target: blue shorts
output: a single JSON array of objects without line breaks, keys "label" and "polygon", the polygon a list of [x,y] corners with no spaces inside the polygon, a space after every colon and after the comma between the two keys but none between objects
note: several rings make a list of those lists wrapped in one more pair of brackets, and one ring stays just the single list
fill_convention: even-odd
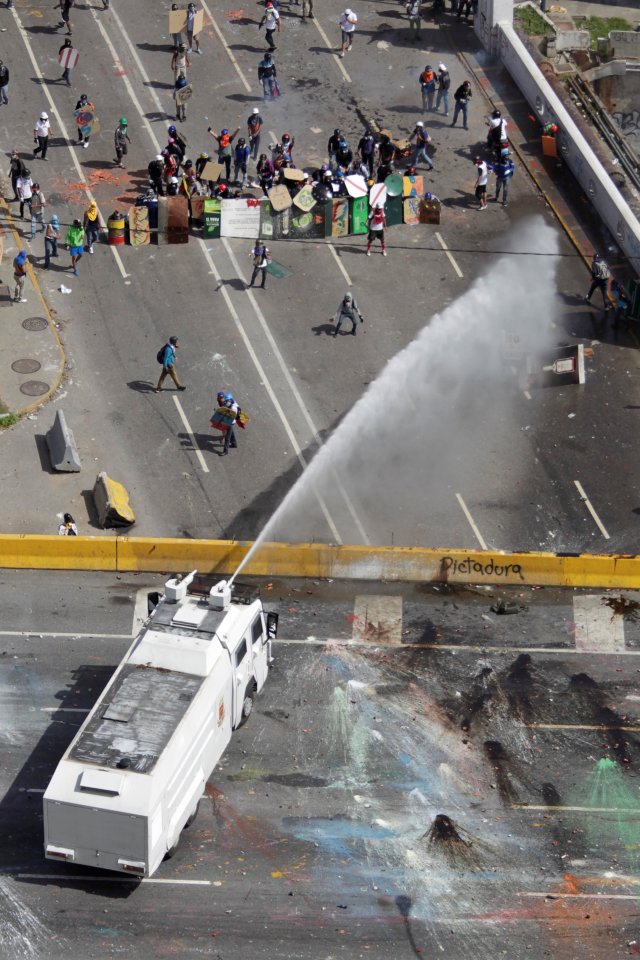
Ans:
[{"label": "blue shorts", "polygon": [[84,246],[74,246],[70,247],[70,252],[71,256],[77,256],[83,254],[84,250]]}]

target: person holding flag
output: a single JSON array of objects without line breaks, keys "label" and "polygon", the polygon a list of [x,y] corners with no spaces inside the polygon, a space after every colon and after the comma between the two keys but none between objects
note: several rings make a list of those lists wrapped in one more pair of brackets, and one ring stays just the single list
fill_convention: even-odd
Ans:
[{"label": "person holding flag", "polygon": [[211,426],[224,434],[224,440],[223,449],[219,456],[227,455],[229,447],[238,448],[234,429],[236,425],[244,430],[249,418],[242,410],[231,394],[220,390],[217,395],[218,406],[212,415],[210,422]]}]

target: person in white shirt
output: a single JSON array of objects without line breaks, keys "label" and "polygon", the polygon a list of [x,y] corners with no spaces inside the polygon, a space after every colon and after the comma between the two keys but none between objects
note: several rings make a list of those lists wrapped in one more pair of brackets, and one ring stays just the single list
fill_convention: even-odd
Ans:
[{"label": "person in white shirt", "polygon": [[266,289],[266,282],[267,268],[271,260],[271,254],[267,246],[259,241],[256,241],[251,253],[253,261],[253,271],[249,287],[253,287],[259,273],[262,275],[261,288]]},{"label": "person in white shirt", "polygon": [[40,154],[42,160],[47,160],[46,156],[51,128],[47,113],[43,111],[34,126],[34,142],[38,144],[33,150],[34,158]]},{"label": "person in white shirt", "polygon": [[340,16],[339,20],[341,31],[341,48],[340,57],[344,57],[345,53],[352,48],[353,38],[358,17],[350,8],[346,8]]},{"label": "person in white shirt", "polygon": [[265,30],[266,40],[270,50],[275,50],[276,47],[273,41],[273,36],[276,31],[281,32],[281,23],[280,16],[273,3],[272,0],[267,0],[265,7],[265,12],[258,26],[259,30],[264,24]]},{"label": "person in white shirt", "polygon": [[23,175],[19,176],[16,182],[16,190],[20,203],[20,218],[24,218],[24,208],[25,204],[30,204],[32,195],[33,183],[30,171],[25,168]]},{"label": "person in white shirt", "polygon": [[477,176],[475,186],[475,196],[480,205],[479,209],[483,210],[487,208],[487,203],[486,196],[488,177],[488,166],[480,157],[476,156],[473,161],[476,166]]},{"label": "person in white shirt", "polygon": [[187,15],[187,31],[188,51],[192,53],[195,46],[195,53],[201,55],[199,37],[194,33],[195,17],[197,12],[196,5],[193,1],[188,4]]},{"label": "person in white shirt", "polygon": [[61,522],[58,529],[58,534],[62,536],[78,536],[77,526],[74,519],[70,513],[65,513],[62,524]]}]

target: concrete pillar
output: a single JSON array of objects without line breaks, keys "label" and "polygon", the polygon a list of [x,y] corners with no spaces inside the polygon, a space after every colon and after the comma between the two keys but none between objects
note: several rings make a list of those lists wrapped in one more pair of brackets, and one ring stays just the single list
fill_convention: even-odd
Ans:
[{"label": "concrete pillar", "polygon": [[479,0],[477,13],[474,26],[476,34],[487,51],[494,55],[498,55],[499,49],[499,31],[496,25],[503,23],[513,24],[513,14],[514,0]]}]

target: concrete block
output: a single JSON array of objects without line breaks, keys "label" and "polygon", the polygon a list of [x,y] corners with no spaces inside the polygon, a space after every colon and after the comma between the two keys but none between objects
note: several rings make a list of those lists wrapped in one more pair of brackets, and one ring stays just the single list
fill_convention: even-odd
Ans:
[{"label": "concrete block", "polygon": [[556,48],[558,52],[566,50],[580,50],[589,51],[591,42],[589,31],[575,30],[558,30],[556,33]]},{"label": "concrete block", "polygon": [[46,435],[46,440],[52,467],[55,471],[66,472],[81,472],[81,462],[73,434],[67,425],[63,410],[58,410],[53,425]]},{"label": "concrete block", "polygon": [[135,515],[130,505],[127,491],[123,485],[111,479],[103,470],[97,477],[93,491],[93,495],[98,517],[99,523],[102,528],[109,528],[129,526],[135,523]]}]

